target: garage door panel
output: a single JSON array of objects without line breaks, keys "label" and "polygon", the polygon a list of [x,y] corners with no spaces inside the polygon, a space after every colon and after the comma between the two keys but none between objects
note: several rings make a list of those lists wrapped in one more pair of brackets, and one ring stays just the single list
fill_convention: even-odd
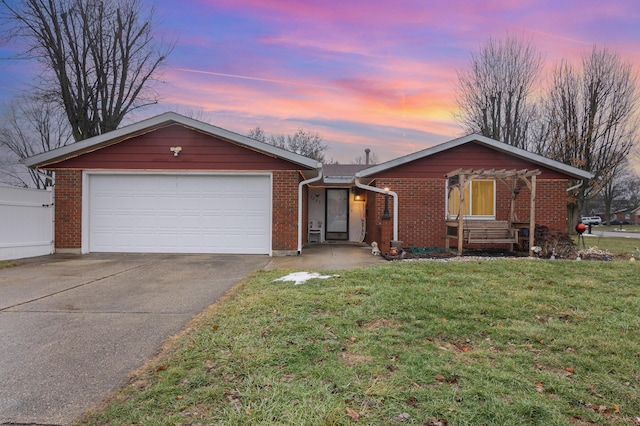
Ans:
[{"label": "garage door panel", "polygon": [[270,176],[218,175],[142,175],[90,175],[89,196],[89,250],[96,252],[156,252],[268,254],[270,245]]}]

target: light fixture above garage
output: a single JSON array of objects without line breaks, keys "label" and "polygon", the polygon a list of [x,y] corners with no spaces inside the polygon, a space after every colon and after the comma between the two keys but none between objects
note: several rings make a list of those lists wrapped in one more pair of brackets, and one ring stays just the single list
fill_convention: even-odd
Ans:
[{"label": "light fixture above garage", "polygon": [[178,146],[176,147],[171,147],[170,150],[171,151],[173,152],[173,155],[177,157],[181,151],[182,149],[182,147]]}]

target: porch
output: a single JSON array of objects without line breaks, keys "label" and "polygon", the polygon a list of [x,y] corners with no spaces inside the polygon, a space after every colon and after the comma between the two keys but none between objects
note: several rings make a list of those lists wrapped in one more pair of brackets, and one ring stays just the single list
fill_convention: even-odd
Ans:
[{"label": "porch", "polygon": [[[536,185],[536,176],[540,174],[540,170],[512,170],[458,169],[446,174],[448,189],[448,211],[446,221],[446,247],[449,248],[451,238],[457,239],[458,254],[462,254],[464,244],[508,244],[511,250],[523,240],[531,255],[534,244]],[[475,198],[471,198],[471,186],[474,181],[499,182],[507,188],[509,195],[509,209],[508,220],[496,220],[495,206],[489,215],[482,210],[477,215],[472,208],[472,202],[482,204],[482,195],[474,194]],[[529,196],[529,219],[524,221],[518,219],[516,212],[516,199],[523,188],[528,188]],[[496,205],[495,188],[491,196],[491,204]],[[524,237],[521,241],[521,233]]]}]

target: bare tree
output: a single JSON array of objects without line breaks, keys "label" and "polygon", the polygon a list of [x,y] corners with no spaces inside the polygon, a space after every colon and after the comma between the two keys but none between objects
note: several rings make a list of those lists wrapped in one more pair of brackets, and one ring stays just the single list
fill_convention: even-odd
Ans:
[{"label": "bare tree", "polygon": [[579,69],[564,61],[555,68],[552,84],[546,106],[549,121],[550,137],[547,143],[547,155],[554,159],[592,173],[596,178],[589,180],[582,180],[581,185],[569,197],[569,230],[576,224],[586,199],[593,197],[605,186],[614,180],[617,171],[626,160],[632,148],[638,139],[638,94],[637,79],[630,64],[623,62],[617,54],[605,49],[598,49],[594,47],[590,54],[584,56]]},{"label": "bare tree", "polygon": [[621,182],[622,189],[621,194],[619,198],[620,202],[620,209],[626,209],[633,210],[640,207],[640,176],[635,173],[631,173],[629,177]]},{"label": "bare tree", "polygon": [[22,96],[13,100],[4,111],[0,123],[0,146],[3,152],[0,156],[3,166],[0,172],[0,181],[14,186],[33,187],[43,189],[53,184],[53,172],[30,169],[24,166],[21,161],[34,155],[69,144],[73,142],[64,113],[53,103],[44,101],[37,97]]},{"label": "bare tree", "polygon": [[258,125],[257,127],[250,129],[247,135],[247,137],[257,140],[261,142],[267,143],[267,137],[263,129],[261,129]]},{"label": "bare tree", "polygon": [[24,54],[41,62],[44,81],[39,85],[42,96],[58,103],[64,110],[76,141],[81,140],[116,129],[127,114],[134,110],[157,102],[157,95],[152,87],[153,77],[172,49],[173,44],[164,45],[153,38],[154,20],[153,9],[147,10],[139,0],[24,0],[20,2],[1,0],[4,10],[3,17],[10,21],[9,36],[22,38],[30,49]]},{"label": "bare tree", "polygon": [[317,160],[319,162],[324,162],[324,155],[328,147],[323,141],[322,137],[318,132],[313,133],[300,128],[294,135],[274,134],[267,137],[264,131],[259,126],[249,130],[247,136],[256,140],[267,143],[272,145],[298,154],[310,158]]},{"label": "bare tree", "polygon": [[530,138],[530,127],[537,113],[531,94],[542,67],[542,56],[536,51],[531,42],[512,36],[508,36],[502,40],[489,39],[478,53],[472,53],[469,69],[458,72],[458,83],[456,89],[456,99],[459,109],[457,118],[469,133],[478,133],[520,148],[527,149]]}]

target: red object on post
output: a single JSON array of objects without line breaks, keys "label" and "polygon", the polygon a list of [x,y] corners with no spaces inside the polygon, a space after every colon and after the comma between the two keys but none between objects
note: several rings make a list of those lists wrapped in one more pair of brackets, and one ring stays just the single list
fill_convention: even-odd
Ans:
[{"label": "red object on post", "polygon": [[578,234],[582,235],[585,231],[587,227],[582,223],[580,223],[576,225],[575,229]]}]

